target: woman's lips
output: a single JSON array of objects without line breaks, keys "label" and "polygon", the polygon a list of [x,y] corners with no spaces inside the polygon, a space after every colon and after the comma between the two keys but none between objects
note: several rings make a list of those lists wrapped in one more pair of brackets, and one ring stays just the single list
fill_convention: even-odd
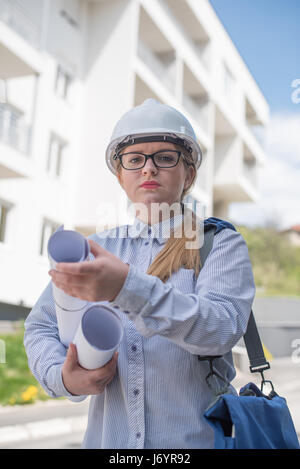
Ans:
[{"label": "woman's lips", "polygon": [[156,188],[160,186],[160,184],[156,183],[145,183],[140,186],[143,188],[152,189]]}]

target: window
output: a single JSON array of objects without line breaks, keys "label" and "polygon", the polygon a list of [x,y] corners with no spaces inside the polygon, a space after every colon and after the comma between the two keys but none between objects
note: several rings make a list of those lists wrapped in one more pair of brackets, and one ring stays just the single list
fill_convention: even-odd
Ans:
[{"label": "window", "polygon": [[78,24],[76,20],[74,20],[66,10],[62,9],[60,12],[60,15],[65,18],[65,19],[72,27],[77,28],[78,28]]},{"label": "window", "polygon": [[78,0],[63,0],[62,3],[62,9],[60,10],[60,14],[67,22],[71,27],[78,28],[80,19],[81,9],[80,1]]},{"label": "window", "polygon": [[27,152],[25,139],[26,135],[26,127],[22,124],[23,120],[23,113],[13,106],[7,103],[5,104],[0,102],[0,137],[3,142],[21,151]]},{"label": "window", "polygon": [[58,96],[64,99],[67,99],[69,94],[72,78],[70,74],[59,65],[57,68],[57,71],[55,85],[55,91]]},{"label": "window", "polygon": [[59,177],[61,174],[62,165],[62,161],[64,150],[66,146],[66,142],[64,142],[61,138],[54,134],[51,134],[50,138],[49,147],[47,166],[47,171],[50,176]]},{"label": "window", "polygon": [[0,200],[0,242],[5,242],[6,240],[7,228],[7,224],[9,211],[10,211],[12,206],[8,203]]},{"label": "window", "polygon": [[47,219],[44,219],[43,222],[41,238],[40,253],[40,255],[44,256],[48,256],[47,249],[49,239],[51,236],[57,229],[60,225],[55,222],[51,221]]}]

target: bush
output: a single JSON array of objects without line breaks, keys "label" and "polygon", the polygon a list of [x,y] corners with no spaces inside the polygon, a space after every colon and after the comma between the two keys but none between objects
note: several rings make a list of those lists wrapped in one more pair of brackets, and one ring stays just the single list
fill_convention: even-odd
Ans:
[{"label": "bush", "polygon": [[254,277],[257,288],[262,291],[264,295],[300,296],[300,247],[292,245],[288,239],[274,229],[268,228],[258,228],[252,229],[241,226],[237,227],[237,229],[243,236],[247,244],[249,252],[249,256],[252,264]]}]

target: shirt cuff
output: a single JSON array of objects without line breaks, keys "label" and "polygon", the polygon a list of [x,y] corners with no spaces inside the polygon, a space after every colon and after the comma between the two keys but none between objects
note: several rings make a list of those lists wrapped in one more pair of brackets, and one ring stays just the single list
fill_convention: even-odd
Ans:
[{"label": "shirt cuff", "polygon": [[47,386],[51,392],[52,397],[66,397],[70,400],[76,402],[80,402],[84,400],[87,396],[83,395],[76,396],[72,394],[65,388],[62,377],[62,365],[53,365],[49,370],[47,376]]},{"label": "shirt cuff", "polygon": [[133,265],[129,263],[129,270],[122,288],[119,293],[113,301],[113,306],[116,306],[123,310],[123,312],[133,316],[139,313],[144,306],[150,301],[152,289],[153,289],[156,281],[155,277],[144,273],[140,271]]}]

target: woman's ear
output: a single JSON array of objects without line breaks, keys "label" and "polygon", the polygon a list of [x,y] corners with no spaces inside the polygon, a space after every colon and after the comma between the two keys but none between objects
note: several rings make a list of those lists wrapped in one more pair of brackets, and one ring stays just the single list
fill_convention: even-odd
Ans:
[{"label": "woman's ear", "polygon": [[188,188],[191,184],[194,179],[195,175],[196,172],[194,167],[191,165],[187,168],[185,182],[184,186],[184,190]]},{"label": "woman's ear", "polygon": [[123,182],[121,174],[121,171],[118,171],[116,175],[119,183],[123,189]]}]

